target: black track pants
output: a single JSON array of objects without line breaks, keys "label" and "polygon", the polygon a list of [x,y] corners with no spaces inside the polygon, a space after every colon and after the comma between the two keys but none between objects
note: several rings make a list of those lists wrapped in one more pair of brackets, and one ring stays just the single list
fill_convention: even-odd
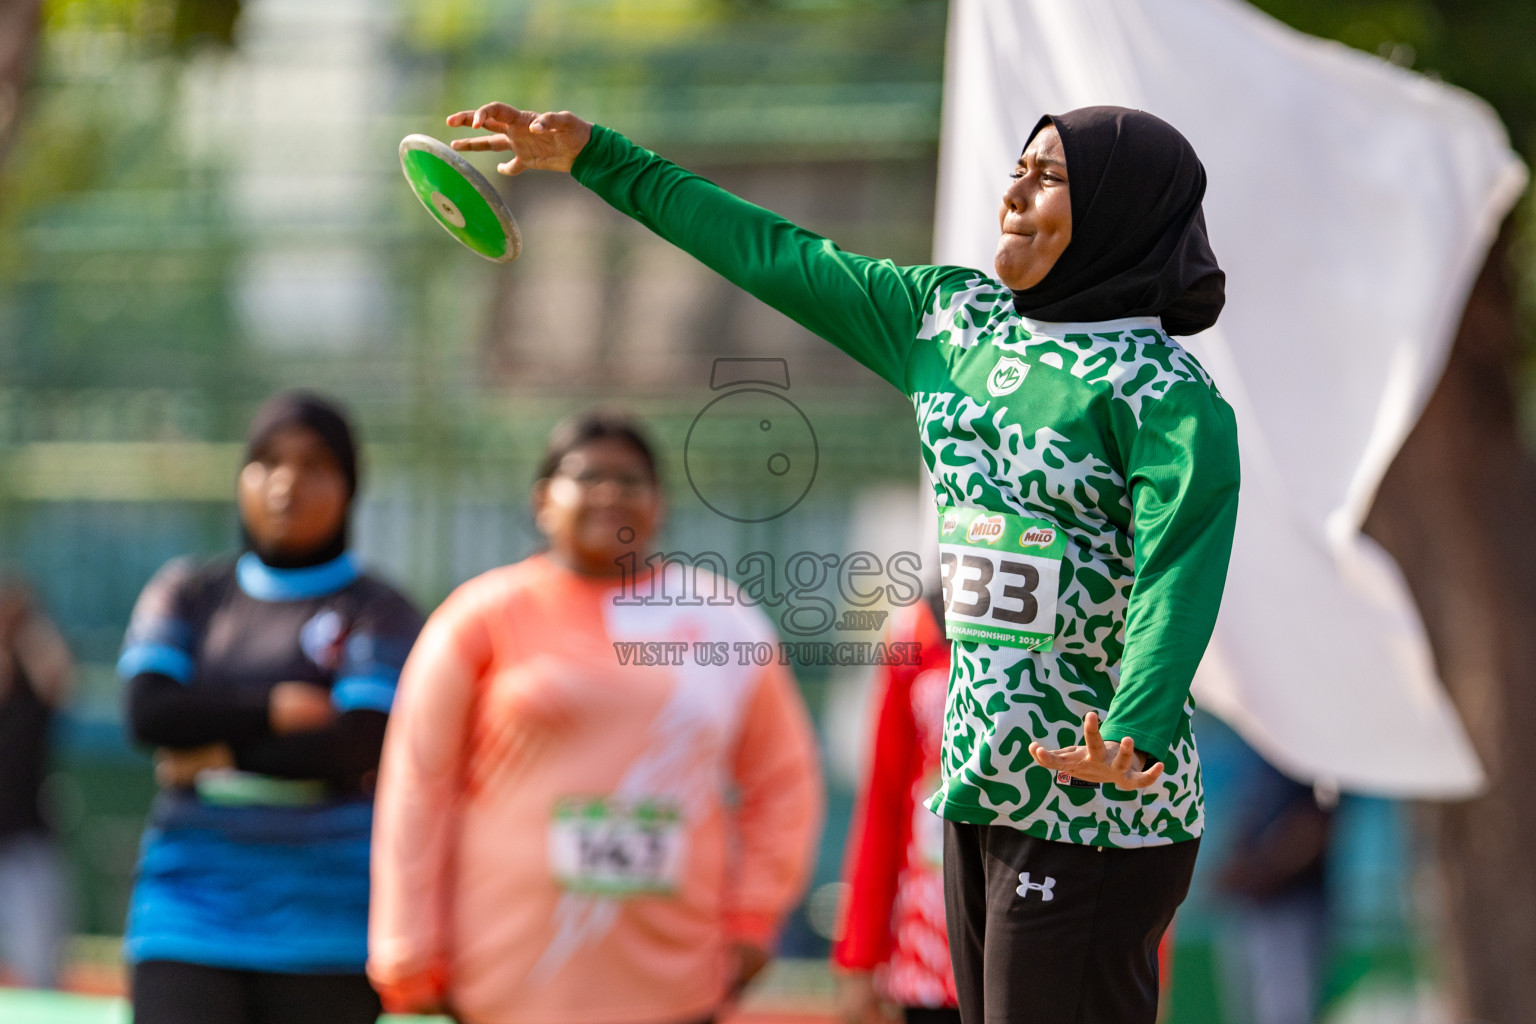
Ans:
[{"label": "black track pants", "polygon": [[957,1010],[952,1008],[937,1008],[903,1007],[903,1024],[960,1024],[960,1018]]},{"label": "black track pants", "polygon": [[170,961],[144,961],[134,966],[132,976],[133,1024],[373,1024],[382,1011],[379,998],[363,974],[292,974],[234,970]]},{"label": "black track pants", "polygon": [[1041,840],[1013,828],[945,822],[944,871],[947,925],[962,1018],[965,1024],[1155,1024],[1158,1004],[1157,945],[1187,892],[1198,849],[1198,840],[1129,851]]}]

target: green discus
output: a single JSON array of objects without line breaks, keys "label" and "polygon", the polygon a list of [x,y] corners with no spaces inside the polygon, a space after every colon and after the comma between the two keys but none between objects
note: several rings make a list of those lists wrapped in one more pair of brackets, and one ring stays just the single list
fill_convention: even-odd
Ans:
[{"label": "green discus", "polygon": [[403,139],[399,148],[402,171],[417,197],[432,215],[449,233],[474,252],[492,261],[509,262],[517,258],[521,249],[521,239],[515,220],[499,193],[464,157],[439,140],[421,134],[412,134]]}]

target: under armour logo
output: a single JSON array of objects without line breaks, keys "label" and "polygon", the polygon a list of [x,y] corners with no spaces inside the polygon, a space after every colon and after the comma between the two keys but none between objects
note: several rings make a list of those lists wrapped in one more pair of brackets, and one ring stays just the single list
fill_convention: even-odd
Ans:
[{"label": "under armour logo", "polygon": [[1042,901],[1050,901],[1054,898],[1053,891],[1056,880],[1052,877],[1047,876],[1042,883],[1031,883],[1030,872],[1024,872],[1019,875],[1020,883],[1016,891],[1020,897],[1027,897],[1029,891],[1034,890],[1040,892]]}]

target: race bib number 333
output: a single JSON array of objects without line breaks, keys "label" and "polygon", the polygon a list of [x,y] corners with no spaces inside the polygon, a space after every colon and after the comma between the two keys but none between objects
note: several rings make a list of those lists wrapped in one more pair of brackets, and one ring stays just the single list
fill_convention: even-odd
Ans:
[{"label": "race bib number 333", "polygon": [[1054,636],[1061,561],[1067,542],[1065,533],[1049,521],[964,507],[940,507],[940,563],[946,631],[950,639],[1049,651]]}]

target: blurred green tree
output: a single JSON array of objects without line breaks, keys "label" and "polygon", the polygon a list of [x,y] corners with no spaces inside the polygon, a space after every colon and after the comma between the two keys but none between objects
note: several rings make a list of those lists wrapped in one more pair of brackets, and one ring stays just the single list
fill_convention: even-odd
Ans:
[{"label": "blurred green tree", "polygon": [[1255,5],[1296,28],[1315,35],[1332,38],[1456,84],[1485,98],[1497,109],[1509,127],[1515,146],[1529,157],[1536,152],[1536,61],[1530,57],[1530,41],[1536,38],[1536,5],[1526,0],[1253,0]]}]

